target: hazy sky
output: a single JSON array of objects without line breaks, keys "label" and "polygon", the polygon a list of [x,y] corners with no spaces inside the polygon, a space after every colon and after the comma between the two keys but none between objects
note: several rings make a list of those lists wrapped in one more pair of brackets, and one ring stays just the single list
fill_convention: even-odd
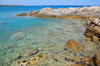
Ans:
[{"label": "hazy sky", "polygon": [[0,0],[0,5],[100,5],[100,0]]}]

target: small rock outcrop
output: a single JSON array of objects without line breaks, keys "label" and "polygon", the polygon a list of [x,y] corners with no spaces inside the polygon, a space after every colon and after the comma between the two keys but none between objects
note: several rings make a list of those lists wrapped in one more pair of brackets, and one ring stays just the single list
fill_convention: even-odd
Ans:
[{"label": "small rock outcrop", "polygon": [[89,18],[91,19],[87,19],[87,25],[88,25],[85,31],[85,35],[88,37],[92,38],[93,41],[98,41],[100,38],[100,20],[97,18]]},{"label": "small rock outcrop", "polygon": [[24,13],[20,14],[16,14],[16,16],[27,16],[27,13],[22,12]]}]

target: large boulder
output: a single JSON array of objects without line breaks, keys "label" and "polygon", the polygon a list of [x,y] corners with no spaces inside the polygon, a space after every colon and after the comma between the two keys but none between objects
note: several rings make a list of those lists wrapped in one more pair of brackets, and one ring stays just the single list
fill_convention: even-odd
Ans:
[{"label": "large boulder", "polygon": [[88,37],[92,38],[93,41],[98,41],[100,38],[100,20],[97,18],[91,18],[87,20],[87,24],[88,26],[85,31],[85,35]]},{"label": "large boulder", "polygon": [[76,52],[82,52],[84,50],[84,46],[80,44],[75,42],[76,41],[70,40],[65,44],[65,48],[70,50],[74,50]]}]

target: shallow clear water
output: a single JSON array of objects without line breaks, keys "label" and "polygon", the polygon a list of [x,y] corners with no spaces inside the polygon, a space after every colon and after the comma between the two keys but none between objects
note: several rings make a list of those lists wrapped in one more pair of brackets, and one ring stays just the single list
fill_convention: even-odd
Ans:
[{"label": "shallow clear water", "polygon": [[[66,42],[70,39],[75,39],[76,41],[79,40],[79,43],[84,44],[88,43],[84,41],[85,38],[84,33],[86,26],[81,26],[87,22],[85,20],[77,19],[67,19],[51,18],[42,18],[25,16],[20,17],[16,16],[16,14],[24,12],[28,12],[41,9],[47,7],[45,6],[21,6],[17,7],[0,7],[0,62],[1,66],[8,66],[12,64],[14,60],[15,62],[20,55],[23,56],[24,52],[24,50],[26,50],[30,48],[31,50],[35,49],[34,50],[41,48],[49,49],[48,48],[51,44],[61,45],[60,49],[58,49],[57,50],[63,50],[63,47]],[[12,36],[13,35],[18,32],[22,32],[24,35],[25,33],[24,37],[21,35],[23,37],[19,38],[15,37],[17,39],[13,39]],[[51,6],[49,7],[54,8],[56,9],[61,7],[63,8],[67,8],[72,6]],[[47,51],[48,50],[42,51],[42,49],[39,53]],[[57,49],[55,48],[54,50],[56,50]],[[50,54],[52,54],[51,52]]]}]

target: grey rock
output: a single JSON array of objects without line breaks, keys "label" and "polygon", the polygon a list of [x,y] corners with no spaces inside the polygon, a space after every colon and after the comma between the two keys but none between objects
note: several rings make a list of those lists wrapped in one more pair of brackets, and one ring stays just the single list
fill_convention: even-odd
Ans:
[{"label": "grey rock", "polygon": [[[80,7],[76,8],[65,8],[53,9],[48,7],[41,9],[38,11],[32,11],[28,14],[32,16],[36,15],[34,16],[48,17],[61,16],[76,16],[89,17],[98,17],[99,19],[100,15],[100,6],[90,6],[92,7],[88,7],[78,8]],[[23,16],[23,15],[22,14],[22,16]]]}]

